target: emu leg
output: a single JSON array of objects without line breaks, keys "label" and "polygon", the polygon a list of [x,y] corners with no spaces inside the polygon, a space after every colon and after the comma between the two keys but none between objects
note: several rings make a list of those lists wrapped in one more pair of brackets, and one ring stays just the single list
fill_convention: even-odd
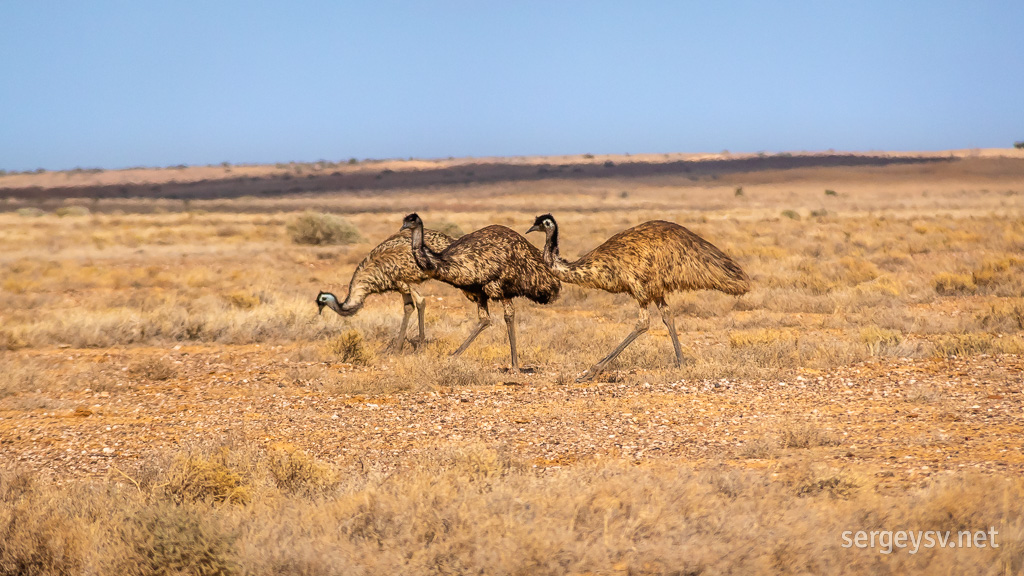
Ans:
[{"label": "emu leg", "polygon": [[410,293],[406,292],[402,292],[404,314],[397,338],[392,342],[389,348],[396,352],[400,352],[404,346],[407,329],[410,317],[414,311],[415,307],[413,299]]},{"label": "emu leg", "polygon": [[503,300],[504,314],[504,319],[507,327],[511,354],[512,372],[519,373],[519,367],[517,353],[517,348],[515,322],[515,310],[514,303],[511,299]]},{"label": "emu leg", "polygon": [[646,307],[641,307],[639,317],[634,329],[613,351],[587,371],[584,375],[577,379],[577,382],[583,382],[590,381],[602,371],[608,363],[615,359],[622,351],[640,335],[648,331],[650,324],[650,320],[649,313]]},{"label": "emu leg", "polygon": [[457,356],[464,352],[473,341],[490,323],[490,319],[486,299],[481,299],[478,304],[478,311],[479,323],[462,345],[451,355],[453,356]]},{"label": "emu leg", "polygon": [[410,289],[412,298],[417,311],[418,319],[418,337],[414,340],[410,340],[414,348],[417,348],[426,342],[424,322],[425,306],[425,299],[413,289]]},{"label": "emu leg", "polygon": [[657,304],[664,323],[669,333],[673,346],[675,354],[677,367],[682,366],[682,351],[674,323],[674,318],[669,307],[665,301],[661,300]]}]

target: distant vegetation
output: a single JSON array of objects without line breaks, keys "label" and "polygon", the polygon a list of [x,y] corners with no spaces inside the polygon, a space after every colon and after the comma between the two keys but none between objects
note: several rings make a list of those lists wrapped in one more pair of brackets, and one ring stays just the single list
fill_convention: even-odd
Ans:
[{"label": "distant vegetation", "polygon": [[287,230],[294,243],[301,244],[316,245],[349,244],[359,243],[365,240],[354,225],[343,218],[323,213],[308,212],[297,217],[287,225]]}]

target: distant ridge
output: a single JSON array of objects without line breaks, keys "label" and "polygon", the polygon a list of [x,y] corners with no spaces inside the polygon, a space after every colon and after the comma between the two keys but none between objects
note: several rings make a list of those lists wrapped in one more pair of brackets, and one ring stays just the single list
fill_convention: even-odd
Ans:
[{"label": "distant ridge", "polygon": [[466,160],[455,162],[416,162],[390,161],[377,163],[363,162],[355,170],[346,166],[318,170],[308,173],[281,172],[254,176],[231,176],[230,171],[224,171],[224,177],[188,181],[130,182],[120,184],[0,187],[0,197],[36,200],[71,198],[130,198],[209,199],[234,198],[243,196],[262,197],[350,191],[384,191],[481,183],[551,179],[588,179],[610,177],[628,178],[665,175],[686,175],[693,179],[745,172],[807,168],[879,166],[954,162],[964,157],[952,154],[930,153],[920,155],[902,154],[804,154],[746,155],[691,155],[686,159],[653,160],[658,155],[630,156],[584,156],[547,158]]}]

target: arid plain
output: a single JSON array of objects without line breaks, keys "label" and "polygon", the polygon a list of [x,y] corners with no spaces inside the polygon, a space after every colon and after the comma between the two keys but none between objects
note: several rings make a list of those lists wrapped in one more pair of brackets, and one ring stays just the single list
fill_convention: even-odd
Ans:
[{"label": "arid plain", "polygon": [[[922,154],[669,155],[358,162],[7,174],[0,181],[0,574],[502,574],[943,573],[1020,574],[1024,567],[1024,210],[1024,151],[988,150]],[[754,288],[741,298],[707,291],[670,297],[687,362],[676,368],[668,333],[657,321],[595,383],[573,381],[631,331],[638,311],[631,298],[564,285],[560,300],[546,306],[517,301],[521,374],[511,374],[500,306],[492,306],[493,325],[458,359],[448,357],[475,324],[475,307],[450,286],[425,282],[427,344],[388,351],[403,314],[399,294],[371,296],[358,316],[316,315],[318,289],[344,296],[355,264],[416,210],[429,228],[468,232],[495,222],[524,233],[538,214],[551,212],[560,220],[562,255],[572,260],[620,230],[655,218],[681,223],[731,255],[749,273]],[[997,529],[999,548],[895,550],[844,548],[841,533],[850,530],[980,530]],[[324,212],[358,236],[341,245],[295,243],[295,223]]]}]

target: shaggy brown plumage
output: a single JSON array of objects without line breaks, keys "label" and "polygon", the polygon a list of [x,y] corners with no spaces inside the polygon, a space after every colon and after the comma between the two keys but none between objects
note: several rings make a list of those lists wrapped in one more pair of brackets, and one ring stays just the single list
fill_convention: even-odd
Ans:
[{"label": "shaggy brown plumage", "polygon": [[516,341],[514,297],[525,297],[542,304],[554,301],[560,290],[560,284],[543,263],[541,252],[518,233],[504,226],[492,225],[465,235],[454,241],[445,250],[437,251],[424,242],[423,222],[417,214],[410,214],[403,220],[403,229],[412,230],[411,240],[412,254],[418,266],[432,278],[448,283],[461,289],[478,304],[479,323],[467,339],[452,355],[460,355],[489,323],[488,300],[502,301],[508,333],[513,371],[519,370]]},{"label": "shaggy brown plumage", "polygon": [[580,380],[592,379],[638,336],[649,329],[648,305],[656,303],[672,340],[678,366],[682,361],[682,352],[671,314],[665,298],[671,292],[703,289],[716,290],[735,295],[745,294],[750,288],[749,278],[735,262],[715,246],[684,227],[668,221],[649,221],[619,233],[574,262],[568,262],[559,256],[558,226],[553,216],[547,214],[538,217],[528,232],[543,231],[546,235],[543,260],[560,281],[617,293],[627,293],[640,305],[640,316],[635,328],[619,346],[590,369]]},{"label": "shaggy brown plumage", "polygon": [[[336,296],[328,292],[320,292],[316,300],[320,313],[326,306],[342,316],[350,316],[358,312],[368,295],[395,291],[401,293],[404,304],[404,314],[398,336],[392,343],[392,348],[400,351],[404,345],[408,322],[415,309],[418,315],[419,336],[413,343],[415,347],[425,340],[424,318],[425,300],[412,286],[428,280],[429,276],[418,267],[409,249],[411,235],[409,231],[403,230],[386,239],[377,246],[358,264],[350,282],[347,298],[340,303]],[[442,251],[452,243],[453,239],[445,234],[432,230],[424,230],[424,241],[434,251]]]}]

